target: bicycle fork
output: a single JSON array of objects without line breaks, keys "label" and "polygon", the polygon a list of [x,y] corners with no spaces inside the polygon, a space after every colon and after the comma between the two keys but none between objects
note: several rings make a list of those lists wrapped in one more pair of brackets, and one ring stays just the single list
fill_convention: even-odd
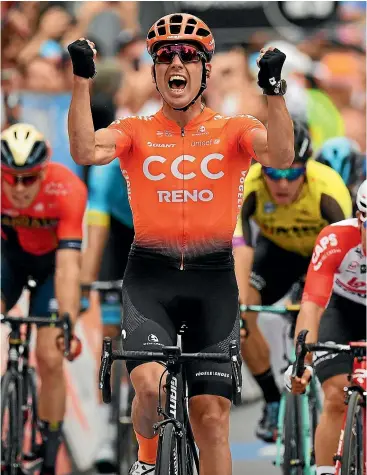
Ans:
[{"label": "bicycle fork", "polygon": [[[309,407],[309,398],[308,394],[299,395],[299,400],[300,404],[299,407],[302,424],[301,425],[301,431],[303,452],[301,460],[294,460],[294,465],[302,465],[303,469],[303,475],[315,475],[315,469],[312,451],[311,434],[311,429]],[[286,408],[286,397],[287,393],[283,392],[280,403],[277,431],[276,446],[276,458],[274,462],[274,466],[281,467],[283,463],[283,453],[284,451],[283,442],[284,424]]]}]

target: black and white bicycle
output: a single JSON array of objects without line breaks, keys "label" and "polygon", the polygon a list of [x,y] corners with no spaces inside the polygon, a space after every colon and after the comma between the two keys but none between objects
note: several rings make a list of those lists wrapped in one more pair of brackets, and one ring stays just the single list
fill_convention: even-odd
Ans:
[{"label": "black and white bicycle", "polygon": [[188,416],[188,401],[185,364],[194,361],[231,362],[232,374],[233,400],[235,405],[239,405],[241,401],[241,360],[237,341],[231,341],[229,354],[217,353],[182,353],[180,346],[170,346],[162,347],[162,352],[126,351],[113,351],[111,338],[104,338],[99,379],[99,386],[102,391],[102,396],[105,403],[111,403],[111,387],[110,380],[112,363],[116,360],[130,360],[150,362],[159,361],[165,365],[166,370],[162,375],[159,386],[159,394],[161,394],[163,383],[163,377],[167,375],[164,387],[166,398],[165,408],[162,407],[162,400],[160,396],[157,411],[162,420],[154,425],[154,429],[159,435],[155,475],[190,475],[199,474],[199,458]]}]

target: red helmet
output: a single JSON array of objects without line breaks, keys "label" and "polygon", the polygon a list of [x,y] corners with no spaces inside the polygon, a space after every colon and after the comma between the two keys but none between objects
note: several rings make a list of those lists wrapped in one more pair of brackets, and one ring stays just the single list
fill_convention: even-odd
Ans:
[{"label": "red helmet", "polygon": [[150,55],[155,52],[157,45],[163,42],[180,42],[185,41],[199,44],[206,56],[209,63],[214,53],[215,47],[215,42],[211,31],[205,23],[197,17],[187,13],[175,13],[163,17],[153,24],[148,33],[147,38],[147,50]]}]

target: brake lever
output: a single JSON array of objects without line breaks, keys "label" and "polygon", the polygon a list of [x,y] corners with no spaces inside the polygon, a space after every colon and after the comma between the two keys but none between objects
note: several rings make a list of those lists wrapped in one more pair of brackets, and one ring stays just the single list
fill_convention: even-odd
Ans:
[{"label": "brake lever", "polygon": [[111,383],[110,379],[111,375],[112,359],[112,341],[110,337],[105,337],[103,341],[102,354],[101,358],[101,362],[99,374],[99,387],[102,391],[102,396],[103,402],[109,404],[112,398],[111,395]]},{"label": "brake lever", "polygon": [[71,321],[70,316],[67,312],[63,315],[62,322],[62,327],[64,335],[64,346],[65,344],[64,356],[67,357],[70,355],[70,349],[72,336],[71,335]]},{"label": "brake lever", "polygon": [[305,370],[305,365],[304,363],[307,352],[306,341],[306,337],[309,332],[308,330],[301,330],[298,335],[297,338],[295,351],[296,355],[296,359],[293,365],[292,378],[298,377],[301,378]]},{"label": "brake lever", "polygon": [[230,341],[229,349],[229,353],[231,362],[232,376],[232,384],[233,398],[233,402],[235,406],[239,406],[241,404],[242,382],[242,376],[241,369],[242,361],[240,357],[238,344],[236,340]]}]

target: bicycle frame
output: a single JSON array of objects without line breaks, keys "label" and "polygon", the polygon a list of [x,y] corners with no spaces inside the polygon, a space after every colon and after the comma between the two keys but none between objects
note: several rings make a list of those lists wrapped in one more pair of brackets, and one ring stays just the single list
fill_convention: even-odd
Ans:
[{"label": "bicycle frame", "polygon": [[[199,469],[199,459],[195,444],[192,429],[189,420],[187,402],[188,402],[186,372],[184,364],[167,361],[166,365],[166,371],[162,376],[159,389],[159,399],[157,411],[158,415],[164,417],[164,420],[157,423],[153,426],[155,431],[159,430],[169,423],[174,424],[178,436],[182,439],[186,436],[187,443],[190,445],[197,473]],[[166,393],[165,411],[162,407],[161,398],[162,380],[167,371],[166,384],[163,386]],[[182,448],[187,458],[186,446]],[[176,356],[178,357],[180,353],[177,346]],[[175,351],[173,346],[171,351],[172,355]]]},{"label": "bicycle frame", "polygon": [[[366,424],[366,406],[367,384],[367,359],[365,355],[361,355],[359,356],[355,356],[353,360],[353,367],[352,372],[349,376],[350,386],[344,388],[345,394],[345,404],[348,406],[350,396],[353,390],[360,392],[364,399],[364,405],[362,406],[363,418],[363,427],[364,441],[366,442],[367,431]],[[339,440],[337,452],[334,458],[335,460],[335,474],[340,475],[341,471],[341,464],[343,451],[345,427],[346,425],[347,411],[346,409],[344,416],[343,424]],[[365,348],[367,344],[359,342],[352,342],[349,346],[356,348]],[[364,475],[367,471],[367,461],[364,459]]]},{"label": "bicycle frame", "polygon": [[[314,475],[315,473],[314,461],[312,456],[311,430],[309,409],[310,405],[310,399],[313,398],[317,409],[321,411],[322,404],[315,379],[313,378],[309,386],[308,386],[305,394],[299,396],[301,412],[301,417],[303,422],[302,426],[303,444],[303,457],[302,462],[304,475]],[[285,415],[286,409],[286,400],[287,392],[283,390],[280,403],[278,419],[278,427],[276,443],[276,458],[274,464],[276,466],[281,467],[283,463],[283,455],[282,451],[283,445],[282,437],[283,437]],[[295,350],[293,346],[292,347],[290,358],[290,363],[294,362],[295,358]]]}]

